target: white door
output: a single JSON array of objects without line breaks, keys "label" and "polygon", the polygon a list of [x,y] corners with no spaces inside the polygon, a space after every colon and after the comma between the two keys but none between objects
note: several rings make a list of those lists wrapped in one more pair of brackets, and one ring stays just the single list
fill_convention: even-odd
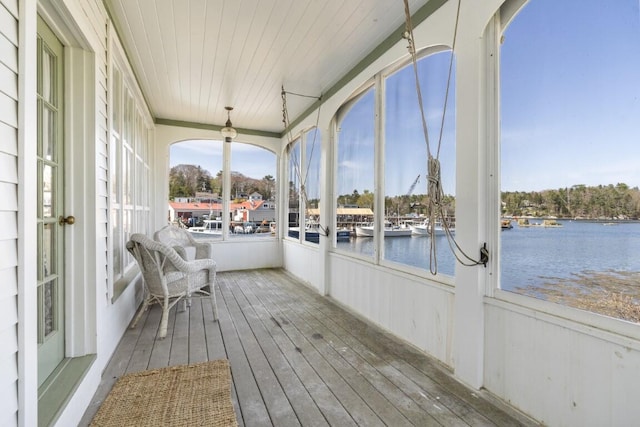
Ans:
[{"label": "white door", "polygon": [[47,25],[39,17],[38,21],[37,66],[37,76],[38,146],[37,151],[38,195],[38,225],[38,289],[37,293],[38,317],[38,384],[42,384],[62,361],[65,355],[64,308],[64,226],[74,220],[65,217],[63,191],[63,160],[64,156],[63,143],[63,46]]}]

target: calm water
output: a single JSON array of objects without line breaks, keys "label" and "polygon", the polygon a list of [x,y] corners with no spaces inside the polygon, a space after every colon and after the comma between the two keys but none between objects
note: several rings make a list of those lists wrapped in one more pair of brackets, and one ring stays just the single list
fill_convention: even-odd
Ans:
[{"label": "calm water", "polygon": [[[547,228],[539,227],[521,228],[515,225],[513,229],[501,231],[502,247],[502,288],[508,290],[516,287],[540,285],[546,278],[570,278],[574,273],[616,271],[640,272],[640,223],[620,223],[610,226],[592,222],[560,221],[564,226],[560,228]],[[411,236],[385,239],[385,259],[396,261],[428,270],[430,238]],[[438,268],[438,273],[454,275],[454,261],[445,236],[438,236],[436,241]],[[350,242],[339,243],[338,246],[344,249],[369,254],[373,253],[373,238],[352,238]],[[478,256],[475,250],[470,256]]]},{"label": "calm water", "polygon": [[[537,227],[521,228],[514,224],[514,229],[501,231],[502,247],[501,268],[502,288],[508,290],[518,287],[537,286],[552,278],[566,279],[578,273],[617,271],[640,272],[640,222],[619,223],[607,227],[602,223],[560,220],[564,227],[558,228],[549,228]],[[426,237],[411,236],[389,238],[385,239],[385,259],[429,270],[429,260],[430,238]],[[455,263],[445,236],[436,236],[437,271],[442,274],[454,275]],[[369,255],[373,255],[373,238],[353,238],[348,242],[338,242],[338,248]],[[256,236],[261,235],[231,235],[230,238]],[[479,254],[475,250],[468,255],[475,257]],[[211,238],[211,235],[196,236],[196,238]]]},{"label": "calm water", "polygon": [[618,223],[608,226],[601,223],[577,221],[561,221],[563,228],[546,228],[540,227],[520,228],[516,225],[513,229],[502,231],[502,289],[511,289],[515,287],[540,285],[544,278],[568,278],[577,273],[619,271],[640,272],[640,223]]},{"label": "calm water", "polygon": [[[397,262],[421,268],[426,270],[430,270],[430,238],[426,236],[413,236],[409,237],[398,237],[386,238],[384,242],[384,258],[388,260]],[[449,248],[447,241],[446,236],[436,236],[436,253],[437,269],[438,273],[450,275],[454,275],[454,258]],[[360,237],[356,238],[352,237],[349,242],[338,242],[337,247],[341,249],[373,256],[373,239]]]}]

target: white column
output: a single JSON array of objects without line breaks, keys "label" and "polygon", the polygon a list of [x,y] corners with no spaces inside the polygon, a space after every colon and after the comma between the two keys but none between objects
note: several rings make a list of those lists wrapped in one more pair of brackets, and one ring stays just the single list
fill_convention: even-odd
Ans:
[{"label": "white column", "polygon": [[460,28],[464,28],[458,35],[456,58],[456,95],[457,121],[456,125],[457,143],[456,168],[456,238],[461,247],[471,258],[480,259],[480,247],[486,242],[489,250],[490,262],[487,266],[463,266],[458,263],[456,269],[456,284],[454,310],[454,346],[453,351],[455,375],[463,382],[474,388],[482,388],[484,381],[485,333],[484,305],[483,300],[492,282],[494,261],[498,253],[496,242],[497,218],[493,218],[500,200],[496,201],[494,160],[494,147],[496,136],[495,55],[487,49],[486,37],[495,38],[492,29],[482,36],[486,22],[472,18],[471,10],[463,8],[460,15]]}]

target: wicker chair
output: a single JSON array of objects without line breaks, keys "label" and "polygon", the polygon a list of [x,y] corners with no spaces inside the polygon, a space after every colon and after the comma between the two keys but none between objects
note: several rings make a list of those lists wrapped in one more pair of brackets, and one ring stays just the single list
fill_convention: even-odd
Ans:
[{"label": "wicker chair", "polygon": [[[189,306],[192,293],[199,293],[209,295],[214,317],[214,321],[218,321],[218,316],[215,293],[216,262],[210,258],[187,261],[182,257],[170,246],[153,240],[142,234],[133,234],[126,246],[128,250],[136,260],[142,273],[145,285],[145,296],[143,304],[131,327],[135,327],[142,314],[151,304],[158,303],[162,305],[163,311],[158,338],[163,338],[167,335],[168,312],[177,302],[184,299]],[[209,292],[202,290],[209,285]]]},{"label": "wicker chair", "polygon": [[176,249],[183,258],[188,260],[212,258],[211,250],[211,246],[209,243],[199,242],[194,239],[189,231],[174,225],[168,225],[155,232],[154,236],[154,240],[163,243]]}]

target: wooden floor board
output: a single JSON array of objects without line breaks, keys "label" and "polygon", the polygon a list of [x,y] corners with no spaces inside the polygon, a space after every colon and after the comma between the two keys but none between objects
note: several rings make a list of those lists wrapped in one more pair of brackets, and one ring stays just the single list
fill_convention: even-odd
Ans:
[{"label": "wooden floor board", "polygon": [[280,332],[278,327],[271,321],[265,308],[260,301],[256,299],[249,289],[246,294],[237,282],[233,292],[239,305],[244,313],[255,313],[255,320],[249,324],[269,364],[288,399],[291,407],[295,413],[300,424],[311,426],[320,426],[327,425],[326,421],[284,353],[275,340],[274,336]]},{"label": "wooden floor board", "polygon": [[[213,314],[209,301],[200,300],[203,307],[202,314],[203,312],[203,323],[205,331],[204,338],[206,342],[207,360],[213,360],[227,358],[227,356],[218,321],[213,321]],[[221,310],[220,304],[217,310]],[[217,298],[221,299],[221,295]],[[217,291],[219,294],[219,289]]]},{"label": "wooden floor board", "polygon": [[420,379],[422,387],[437,399],[436,406],[445,405],[461,418],[471,425],[535,425],[518,413],[516,419],[502,410],[490,403],[489,399],[479,398],[480,392],[470,390],[465,386],[453,379],[451,373],[438,362],[429,358],[411,346],[398,345],[398,339],[376,328],[371,328],[370,324],[350,315],[335,305],[318,303],[317,305],[325,314],[325,318],[332,319],[336,317],[348,320],[351,324],[350,330],[362,336],[368,336],[372,338],[367,340],[368,348],[375,349],[379,345],[391,349],[392,355],[390,361],[410,378]]},{"label": "wooden floor board", "polygon": [[501,426],[536,425],[515,412],[495,405],[481,392],[470,390],[454,379],[448,369],[435,360],[316,293],[282,270],[255,270],[218,273],[216,292],[219,320],[214,322],[209,297],[193,297],[191,306],[185,311],[179,311],[180,303],[171,309],[166,339],[157,339],[162,308],[153,305],[142,317],[136,328],[127,330],[104,373],[102,382],[80,425],[88,424],[118,377],[126,373],[175,365],[227,358],[231,365],[233,402],[239,426],[412,426]]},{"label": "wooden floor board", "polygon": [[332,425],[348,426],[355,425],[351,417],[332,392],[322,380],[314,368],[305,357],[302,350],[283,329],[283,324],[279,321],[267,310],[261,310],[263,323],[271,326],[271,336],[286,358],[291,368],[302,383],[324,418],[312,417],[313,413],[308,411],[304,414],[306,418],[304,425],[325,425],[325,421]]},{"label": "wooden floor board", "polygon": [[284,327],[288,322],[285,321],[281,322],[273,316],[271,312],[265,308],[261,301],[254,301],[254,308],[262,305],[263,310],[261,310],[264,324],[270,325],[274,341],[278,344],[285,354],[290,365],[297,375],[307,387],[308,391],[324,415],[331,424],[336,425],[347,425],[354,424],[349,414],[341,407],[340,403],[322,380],[314,368],[307,360],[304,355],[304,351],[299,346],[300,343],[286,333]]},{"label": "wooden floor board", "polygon": [[[213,312],[207,309],[202,311],[205,319],[205,323],[208,354],[208,360],[214,360],[226,358],[230,360],[222,334],[219,320],[213,322]],[[237,420],[240,427],[244,427],[244,421],[237,394],[235,381],[232,381],[231,387],[231,391],[234,409],[237,415]],[[227,318],[228,314],[226,304],[218,303],[218,315]],[[218,301],[223,301],[219,286],[214,289]],[[208,306],[210,307],[210,302],[207,301]]]},{"label": "wooden floor board", "polygon": [[[394,409],[386,409],[391,412],[395,409],[403,414],[404,419],[390,419],[389,415],[381,416],[388,425],[402,425],[408,421],[413,424],[422,426],[441,425],[436,419],[441,417],[433,417],[405,392],[406,383],[399,385],[387,378],[381,369],[387,365],[381,358],[366,350],[364,352],[372,357],[364,357],[349,346],[349,340],[350,334],[346,330],[338,328],[331,329],[318,318],[313,317],[310,308],[307,304],[299,304],[298,301],[288,307],[293,312],[299,312],[299,316],[305,316],[307,323],[311,329],[306,330],[308,334],[315,335],[317,340],[331,346],[334,352],[340,356],[347,363],[387,400],[379,403],[372,395],[364,398],[380,413],[391,405]],[[444,422],[445,425],[455,425],[457,424]],[[458,418],[450,414],[458,422]]]},{"label": "wooden floor board", "polygon": [[[280,319],[283,325],[283,329],[297,345],[299,350],[316,370],[321,378],[339,399],[356,423],[363,425],[384,425],[383,421],[357,392],[358,384],[351,384],[343,377],[349,374],[346,367],[340,364],[340,360],[333,354],[324,352],[317,347],[313,334],[305,334],[307,328],[303,320],[291,318],[292,314],[287,307],[283,310],[276,301],[279,296],[274,292],[266,292],[264,297],[272,311],[273,318]],[[351,380],[358,381],[361,379],[350,375]]]},{"label": "wooden floor board", "polygon": [[265,406],[262,402],[262,397],[239,335],[233,322],[231,313],[226,309],[232,302],[233,297],[221,287],[222,301],[217,302],[224,304],[225,310],[221,313],[219,321],[221,330],[231,367],[231,371],[235,388],[238,406],[245,425],[271,425],[270,419]]},{"label": "wooden floor board", "polygon": [[173,326],[175,322],[175,316],[176,306],[173,307],[169,314],[168,321],[167,337],[163,339],[156,338],[159,331],[159,327],[161,320],[161,316],[162,312],[159,306],[155,305],[152,311],[157,315],[153,317],[153,321],[148,320],[144,328],[148,327],[154,331],[155,340],[151,346],[151,354],[148,363],[148,369],[156,369],[169,366],[170,360],[171,347],[173,336]]},{"label": "wooden floor board", "polygon": [[126,373],[136,372],[148,369],[150,355],[155,350],[154,346],[161,315],[161,310],[156,310],[148,309],[149,313],[146,317],[144,323],[140,323],[135,327],[141,329],[140,335],[132,354],[131,358],[126,370]]},{"label": "wooden floor board", "polygon": [[[421,378],[422,393],[435,400],[432,404],[439,408],[446,407],[455,412],[458,407],[457,416],[464,415],[470,425],[487,425],[487,419],[483,416],[476,413],[466,405],[460,403],[460,396],[454,393],[462,388],[466,394],[468,389],[452,379],[450,374],[445,373],[436,361],[431,361],[412,347],[403,345],[401,341],[378,329],[334,305],[318,302],[318,298],[314,295],[309,295],[311,302],[321,313],[318,318],[325,322],[332,330],[343,327],[340,325],[349,325],[345,332],[349,332],[354,341],[349,342],[352,348],[364,348],[362,355],[376,355],[384,357],[385,362],[394,364],[400,372],[405,372],[405,377],[414,379]],[[359,347],[357,342],[361,342],[363,347]],[[488,425],[494,425],[490,421]],[[444,387],[441,382],[445,383]]]},{"label": "wooden floor board", "polygon": [[242,311],[231,288],[223,287],[223,293],[237,332],[240,337],[246,356],[255,378],[271,421],[275,426],[288,426],[299,425],[299,421],[284,392],[262,348],[249,324],[252,318],[255,318],[255,314],[252,310]]},{"label": "wooden floor board", "polygon": [[[208,360],[207,351],[207,342],[205,336],[204,315],[203,310],[209,307],[208,298],[192,298],[192,303],[189,312],[188,350],[189,357],[188,358],[190,364],[194,364],[204,362]],[[207,303],[206,305],[202,303]]]},{"label": "wooden floor board", "polygon": [[[399,346],[398,339],[389,339],[389,335],[371,329],[369,325],[337,308],[329,310],[322,306],[324,322],[331,323],[331,327],[339,328],[341,324],[349,324],[351,336],[350,346],[355,349],[359,349],[364,357],[375,355],[382,358],[383,363],[388,364],[405,377],[418,386],[417,394],[423,397],[424,408],[445,425],[460,425],[460,420],[469,425],[494,425],[488,419],[460,401],[460,396],[455,394],[451,387],[457,388],[458,384],[449,377],[445,377],[442,371],[436,367],[437,363],[431,362],[426,373],[413,365],[416,351],[405,346]],[[419,365],[423,366],[424,355],[419,355]],[[446,383],[441,385],[442,378],[446,378]],[[361,348],[358,342],[363,343]],[[408,383],[403,382],[406,388]]]},{"label": "wooden floor board", "polygon": [[[393,383],[397,387],[404,391],[405,396],[418,405],[440,424],[449,426],[466,425],[458,416],[440,403],[440,390],[431,396],[429,392],[416,386],[412,379],[413,375],[406,376],[392,366],[389,362],[396,359],[390,353],[400,344],[397,340],[384,346],[380,344],[379,334],[369,338],[368,331],[358,326],[359,319],[336,307],[328,312],[324,307],[318,308],[315,304],[313,295],[309,296],[306,315],[314,318],[317,322],[322,323],[329,333],[341,331],[340,337],[344,342],[344,356],[355,355],[369,361],[369,366],[375,366],[382,376]],[[292,306],[291,310],[299,310],[299,306]],[[337,340],[336,335],[330,335],[334,338],[330,342]],[[428,419],[424,422],[433,422]],[[314,307],[315,311],[308,308]],[[299,298],[305,298],[302,294]],[[409,404],[411,408],[414,404]]]}]

